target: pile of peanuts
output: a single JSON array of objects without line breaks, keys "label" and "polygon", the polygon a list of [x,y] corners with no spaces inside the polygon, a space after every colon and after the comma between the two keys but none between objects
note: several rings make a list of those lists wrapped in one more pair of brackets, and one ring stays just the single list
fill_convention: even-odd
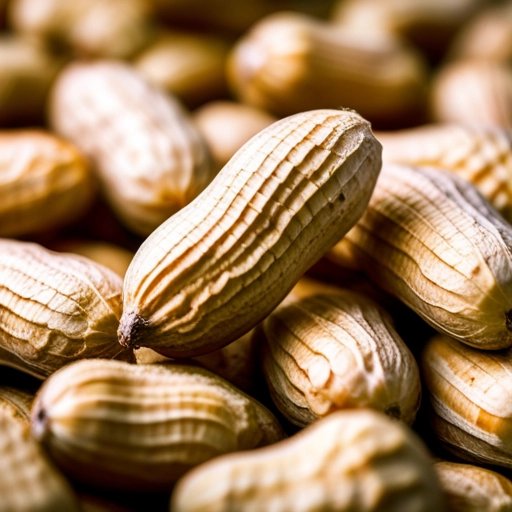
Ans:
[{"label": "pile of peanuts", "polygon": [[0,512],[146,511],[197,512],[332,512],[512,511],[512,7],[508,0],[0,0],[0,387]]}]

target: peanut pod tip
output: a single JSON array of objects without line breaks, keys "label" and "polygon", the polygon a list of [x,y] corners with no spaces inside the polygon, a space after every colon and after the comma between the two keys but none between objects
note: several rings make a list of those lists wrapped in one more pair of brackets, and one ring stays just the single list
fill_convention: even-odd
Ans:
[{"label": "peanut pod tip", "polygon": [[146,319],[137,313],[133,312],[127,315],[122,317],[118,330],[118,336],[119,342],[123,347],[136,349],[140,348],[138,341],[140,334],[149,323]]}]

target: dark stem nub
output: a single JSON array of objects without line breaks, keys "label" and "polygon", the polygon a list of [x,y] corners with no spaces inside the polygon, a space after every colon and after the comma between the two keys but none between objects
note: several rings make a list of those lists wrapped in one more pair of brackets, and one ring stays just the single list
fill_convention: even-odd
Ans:
[{"label": "dark stem nub", "polygon": [[401,419],[401,410],[399,406],[398,405],[394,405],[385,410],[385,414],[396,419]]},{"label": "dark stem nub", "polygon": [[119,342],[123,347],[136,349],[140,347],[139,341],[143,336],[145,330],[149,323],[145,318],[136,313],[132,312],[122,316],[118,330],[118,338]]},{"label": "dark stem nub", "polygon": [[506,326],[508,331],[512,331],[512,309],[505,313]]}]

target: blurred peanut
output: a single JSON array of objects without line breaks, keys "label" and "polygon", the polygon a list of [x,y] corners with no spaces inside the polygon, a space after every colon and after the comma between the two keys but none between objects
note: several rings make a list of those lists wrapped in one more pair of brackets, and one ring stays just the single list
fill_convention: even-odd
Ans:
[{"label": "blurred peanut", "polygon": [[444,512],[444,499],[439,482],[426,449],[420,439],[405,425],[375,411],[361,409],[336,412],[310,426],[291,438],[259,450],[221,456],[190,471],[178,482],[171,499],[171,512],[219,512],[234,509],[240,512],[251,512],[259,510],[273,510],[311,512],[320,510],[346,512],[408,511],[423,512]]},{"label": "blurred peanut", "polygon": [[439,69],[432,83],[431,98],[432,119],[436,122],[441,122],[465,125],[499,126],[508,130],[512,129],[512,68],[505,63],[480,60],[464,60],[447,64]]},{"label": "blurred peanut", "polygon": [[176,96],[190,108],[194,108],[208,101],[227,96],[227,86],[225,74],[225,62],[229,48],[228,42],[221,38],[207,35],[173,31],[164,33],[151,45],[138,55],[134,61],[134,67],[151,83]]},{"label": "blurred peanut", "polygon": [[291,12],[273,14],[262,19],[234,46],[228,61],[228,81],[235,95],[243,102],[267,110],[276,115],[282,116],[317,108],[352,108],[373,123],[394,123],[406,116],[410,119],[421,112],[426,91],[426,67],[421,55],[392,37],[376,33],[347,31],[312,17]]},{"label": "blurred peanut", "polygon": [[207,186],[214,175],[207,148],[180,102],[159,89],[149,85],[134,69],[124,63],[112,61],[76,62],[68,66],[59,76],[52,90],[50,108],[51,124],[58,133],[72,141],[90,157],[98,173],[109,204],[127,226],[141,235],[147,235],[194,198]]},{"label": "blurred peanut", "polygon": [[512,482],[504,476],[494,471],[473,465],[444,461],[440,461],[433,464],[440,480],[450,512],[508,512],[512,510]]},{"label": "blurred peanut", "polygon": [[95,191],[95,183],[87,161],[83,155],[70,143],[42,130],[0,131],[0,193],[2,200],[0,204],[0,236],[9,237],[17,237],[59,227],[70,223],[84,214],[87,207],[89,207]]},{"label": "blurred peanut", "polygon": [[70,1],[52,0],[11,0],[8,15],[10,24],[17,32],[43,39],[52,46],[72,52],[77,57],[92,57],[127,58],[147,45],[151,39],[153,29],[150,22],[150,6],[148,0],[74,0]]},{"label": "blurred peanut", "polygon": [[252,106],[232,101],[222,101],[218,100],[206,104],[196,110],[193,114],[195,124],[206,141],[218,169],[226,165],[238,150],[255,135],[275,122],[277,118],[263,110]]}]

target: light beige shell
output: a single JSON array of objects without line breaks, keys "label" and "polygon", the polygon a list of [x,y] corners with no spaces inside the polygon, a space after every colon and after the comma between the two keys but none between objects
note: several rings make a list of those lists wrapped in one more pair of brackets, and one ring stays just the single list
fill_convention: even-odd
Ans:
[{"label": "light beige shell", "polygon": [[167,31],[159,36],[157,40],[137,55],[133,63],[136,69],[150,82],[171,94],[175,95],[190,108],[194,108],[208,101],[227,96],[227,86],[225,72],[225,62],[229,48],[228,42],[220,37],[195,32]]},{"label": "light beige shell", "polygon": [[218,100],[207,103],[193,112],[193,120],[206,141],[218,169],[222,168],[246,142],[278,119],[264,110],[246,104],[224,100]]},{"label": "light beige shell", "polygon": [[512,354],[510,350],[497,352],[485,352],[464,345],[446,336],[436,336],[428,342],[422,354],[421,369],[426,391],[430,399],[432,414],[431,422],[434,433],[450,451],[468,461],[507,467],[512,467]]},{"label": "light beige shell", "polygon": [[187,113],[179,101],[150,85],[129,65],[115,61],[73,62],[60,74],[52,90],[50,105],[51,124],[58,133],[72,141],[90,157],[96,167],[109,203],[124,223],[139,234],[147,235],[195,197],[207,186],[214,175],[206,145],[199,135]]},{"label": "light beige shell", "polygon": [[444,461],[440,461],[433,464],[440,480],[450,512],[512,512],[512,482],[504,476],[494,471],[473,465]]},{"label": "light beige shell", "polygon": [[472,58],[510,62],[512,58],[512,5],[508,1],[501,4],[491,5],[483,9],[462,27],[451,44],[448,51],[450,58],[457,60]]},{"label": "light beige shell", "polygon": [[263,319],[285,296],[306,270],[349,229],[363,213],[380,170],[380,146],[373,136],[368,122],[352,111],[318,110],[298,114],[279,121],[262,131],[243,146],[197,199],[172,217],[146,239],[137,252],[126,274],[123,296],[124,308],[119,331],[120,343],[126,346],[148,346],[173,357],[187,357],[209,352],[226,345],[247,332]]},{"label": "light beige shell", "polygon": [[33,243],[0,239],[0,364],[14,367],[40,378],[44,378],[62,366],[72,361],[83,358],[100,357],[133,360],[133,352],[120,347],[116,340],[116,332],[122,308],[121,296],[122,279],[109,269],[77,255],[55,253]]},{"label": "light beige shell", "polygon": [[438,60],[444,53],[448,44],[452,38],[477,11],[485,4],[486,0],[338,0],[333,7],[331,18],[333,22],[343,28],[361,32],[365,34],[379,32],[388,34],[406,39],[413,43],[434,60]]},{"label": "light beige shell", "polygon": [[245,512],[268,510],[311,512],[318,511],[399,512],[441,512],[445,510],[441,488],[425,447],[421,441],[407,426],[380,413],[369,410],[348,410],[336,412],[322,419],[291,438],[262,449],[223,456],[202,465],[185,475],[177,485],[171,499],[171,512],[219,512],[234,509]]},{"label": "light beige shell", "polygon": [[346,245],[344,252],[357,262],[378,285],[401,300],[438,330],[463,342],[482,349],[498,349],[512,346],[512,228],[478,193],[472,185],[456,175],[434,169],[394,164],[385,164],[365,215],[338,245]]},{"label": "light beige shell", "polygon": [[292,422],[302,427],[340,409],[369,407],[412,424],[420,404],[421,387],[418,367],[412,354],[396,332],[387,314],[372,301],[362,295],[346,290],[341,290],[335,293],[314,295],[277,308],[262,322],[260,329],[263,371],[274,401],[279,410]]},{"label": "light beige shell", "polygon": [[35,440],[30,435],[29,425],[25,422],[11,416],[0,407],[0,471],[2,475],[0,482],[0,511],[7,512],[78,512],[80,508],[71,488],[64,478],[47,459]]},{"label": "light beige shell", "polygon": [[378,132],[374,134],[383,145],[383,160],[387,162],[395,162],[419,166],[432,166],[444,170],[451,171],[473,184],[479,191],[508,221],[512,221],[512,139],[509,131],[498,127],[467,126],[452,124],[431,124],[415,128],[400,130],[393,132]]},{"label": "light beige shell", "polygon": [[281,439],[284,435],[275,417],[260,404],[211,372],[198,367],[179,365],[132,365],[122,362],[102,360],[87,360],[69,365],[53,375],[44,383],[36,398],[32,412],[32,432],[43,444],[53,459],[66,473],[83,482],[97,486],[130,490],[169,490],[175,480],[192,467],[221,454],[267,445]]},{"label": "light beige shell", "polygon": [[79,56],[96,57],[127,58],[147,44],[151,37],[151,29],[149,19],[150,3],[145,0],[75,0],[71,1],[49,0],[11,0],[8,16],[10,25],[18,32],[46,40],[50,43],[59,45]]},{"label": "light beige shell", "polygon": [[269,111],[279,116],[288,115],[310,109],[343,107],[355,109],[364,117],[373,122],[384,122],[396,117],[411,116],[422,108],[425,90],[426,68],[421,55],[392,37],[367,31],[361,32],[347,31],[313,17],[298,13],[286,12],[271,15],[260,20],[235,45],[228,61],[228,81],[237,97],[244,102]]},{"label": "light beige shell", "polygon": [[499,126],[508,130],[512,129],[512,69],[506,63],[493,61],[467,59],[446,64],[439,69],[431,85],[431,99],[432,121],[465,125]]},{"label": "light beige shell", "polygon": [[42,130],[0,131],[0,195],[2,199],[0,203],[0,237],[16,237],[68,224],[84,213],[91,202],[95,188],[92,174],[84,157],[73,145]]}]

